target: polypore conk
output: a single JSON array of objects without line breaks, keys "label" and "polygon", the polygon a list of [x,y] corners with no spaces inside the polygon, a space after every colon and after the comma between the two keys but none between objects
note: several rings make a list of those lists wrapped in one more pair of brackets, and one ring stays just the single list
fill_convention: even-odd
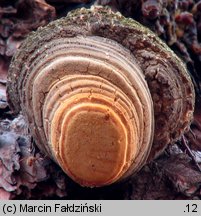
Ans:
[{"label": "polypore conk", "polygon": [[67,17],[55,21],[31,34],[24,42],[12,60],[9,71],[7,92],[11,108],[17,113],[21,110],[26,117],[32,135],[38,147],[53,159],[70,177],[83,186],[101,186],[108,185],[126,178],[136,172],[148,161],[160,154],[168,144],[178,140],[190,124],[194,107],[194,90],[191,80],[183,63],[155,34],[135,21],[114,13],[109,8],[95,7],[91,9],[81,9],[71,12]]}]

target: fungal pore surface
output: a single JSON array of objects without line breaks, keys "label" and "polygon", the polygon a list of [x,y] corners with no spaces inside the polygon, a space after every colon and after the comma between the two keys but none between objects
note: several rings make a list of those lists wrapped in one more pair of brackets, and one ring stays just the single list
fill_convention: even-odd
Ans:
[{"label": "fungal pore surface", "polygon": [[133,20],[125,18],[121,15],[113,12],[107,8],[96,7],[89,9],[80,9],[69,13],[67,17],[57,20],[31,34],[20,47],[12,61],[9,71],[7,90],[10,106],[16,113],[22,112],[26,118],[32,135],[38,147],[51,158],[75,181],[81,185],[91,187],[108,185],[126,178],[136,172],[148,161],[160,154],[168,144],[178,139],[190,124],[194,107],[194,91],[192,83],[183,63],[154,33]]}]

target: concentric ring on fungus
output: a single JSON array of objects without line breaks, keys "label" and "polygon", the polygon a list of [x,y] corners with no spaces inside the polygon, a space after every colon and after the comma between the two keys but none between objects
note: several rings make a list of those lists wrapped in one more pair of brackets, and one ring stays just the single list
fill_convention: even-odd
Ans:
[{"label": "concentric ring on fungus", "polygon": [[119,14],[115,14],[106,8],[95,7],[89,10],[81,9],[69,14],[66,18],[55,21],[31,34],[22,45],[13,59],[9,70],[8,85],[8,96],[11,106],[17,114],[21,109],[27,119],[31,133],[40,149],[50,156],[72,179],[81,185],[90,187],[108,185],[126,178],[136,172],[147,162],[147,158],[151,159],[158,155],[168,144],[178,139],[189,126],[192,116],[194,105],[194,89],[185,67],[175,54],[151,32],[134,21],[123,17]]}]

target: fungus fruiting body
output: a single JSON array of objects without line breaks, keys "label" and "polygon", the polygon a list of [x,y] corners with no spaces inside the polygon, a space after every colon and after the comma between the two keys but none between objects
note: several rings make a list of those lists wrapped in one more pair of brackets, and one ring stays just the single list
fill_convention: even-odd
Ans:
[{"label": "fungus fruiting body", "polygon": [[184,65],[180,59],[152,32],[138,23],[106,8],[97,7],[90,9],[80,9],[70,13],[67,17],[55,21],[31,34],[22,45],[13,59],[9,71],[8,96],[11,108],[17,113],[22,111],[28,122],[31,133],[38,147],[56,161],[70,177],[83,186],[101,186],[108,185],[126,178],[137,171],[148,161],[160,154],[166,146],[179,138],[189,126],[194,108],[194,91],[192,83]]}]

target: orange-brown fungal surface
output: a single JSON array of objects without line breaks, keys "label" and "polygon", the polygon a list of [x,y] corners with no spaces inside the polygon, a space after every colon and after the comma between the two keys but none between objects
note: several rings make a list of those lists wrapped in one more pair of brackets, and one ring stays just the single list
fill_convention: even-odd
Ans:
[{"label": "orange-brown fungal surface", "polygon": [[47,27],[39,28],[36,33],[31,34],[23,44],[13,59],[9,72],[8,97],[10,101],[10,105],[17,114],[21,109],[28,121],[31,133],[40,149],[50,156],[70,177],[81,185],[91,187],[108,185],[126,178],[137,171],[147,162],[147,158],[151,159],[160,153],[168,144],[179,138],[188,127],[190,123],[194,106],[194,92],[192,84],[185,67],[175,54],[150,31],[134,21],[125,18],[105,8],[96,7],[89,10],[81,9],[71,13],[65,18],[50,23]]}]

